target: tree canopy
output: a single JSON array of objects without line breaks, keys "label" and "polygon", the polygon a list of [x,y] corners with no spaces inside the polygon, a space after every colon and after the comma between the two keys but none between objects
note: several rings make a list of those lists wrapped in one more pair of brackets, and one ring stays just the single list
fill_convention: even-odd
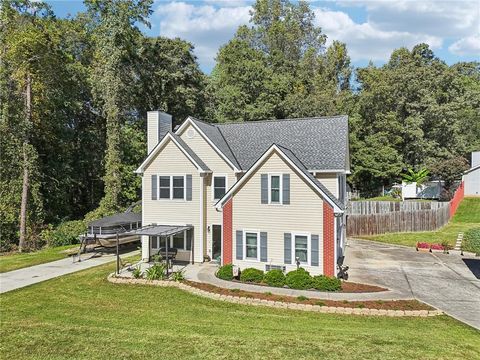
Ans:
[{"label": "tree canopy", "polygon": [[215,67],[210,75],[200,71],[193,45],[184,40],[145,36],[139,29],[140,24],[147,25],[152,9],[152,0],[85,0],[86,11],[68,19],[57,18],[46,3],[27,0],[1,0],[0,25],[0,142],[0,250],[9,250],[20,244],[21,248],[38,246],[40,231],[49,225],[69,220],[98,217],[124,208],[141,197],[141,179],[132,172],[146,156],[146,111],[161,110],[172,114],[176,125],[190,115],[212,122],[250,121],[268,119],[347,114],[349,118],[352,172],[347,181],[365,195],[378,193],[379,189],[401,180],[403,174],[427,169],[432,176],[444,178],[450,186],[466,167],[468,154],[480,148],[480,63],[474,62],[447,65],[425,44],[394,50],[386,64],[379,66],[352,67],[346,44],[328,38],[315,23],[315,15],[306,1],[259,0],[253,5],[250,24],[239,27],[232,39],[218,50]]}]

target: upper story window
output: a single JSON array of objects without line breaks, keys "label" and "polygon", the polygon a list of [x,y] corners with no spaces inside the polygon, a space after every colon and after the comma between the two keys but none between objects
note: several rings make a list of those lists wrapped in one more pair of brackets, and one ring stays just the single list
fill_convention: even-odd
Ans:
[{"label": "upper story window", "polygon": [[227,177],[223,175],[219,176],[214,176],[213,179],[213,198],[214,200],[218,200],[222,198],[225,194],[227,189]]},{"label": "upper story window", "polygon": [[270,203],[275,204],[280,204],[281,202],[281,176],[279,175],[270,175],[269,184],[269,189]]},{"label": "upper story window", "polygon": [[159,199],[185,199],[185,176],[181,175],[182,176],[159,176]]},{"label": "upper story window", "polygon": [[173,199],[184,199],[185,189],[185,177],[183,176],[173,176],[173,182],[172,180],[173,186]]},{"label": "upper story window", "polygon": [[160,176],[159,179],[159,198],[162,199],[170,199],[170,176]]}]

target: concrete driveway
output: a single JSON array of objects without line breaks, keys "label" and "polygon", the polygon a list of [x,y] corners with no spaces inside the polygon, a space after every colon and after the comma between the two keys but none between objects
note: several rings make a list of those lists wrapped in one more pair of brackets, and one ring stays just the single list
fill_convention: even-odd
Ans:
[{"label": "concrete driveway", "polygon": [[392,290],[399,298],[414,297],[438,308],[453,317],[480,330],[480,281],[474,274],[480,277],[480,258],[469,257],[462,257],[458,254],[424,253],[411,248],[361,240],[354,240],[350,239],[347,246],[345,264],[350,266],[349,275],[349,280],[383,286]]}]

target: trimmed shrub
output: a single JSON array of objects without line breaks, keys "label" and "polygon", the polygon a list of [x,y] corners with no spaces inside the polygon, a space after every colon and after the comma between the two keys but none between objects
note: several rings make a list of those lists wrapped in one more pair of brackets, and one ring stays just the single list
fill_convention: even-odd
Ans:
[{"label": "trimmed shrub", "polygon": [[282,287],[286,284],[286,279],[284,274],[281,270],[277,269],[273,270],[271,270],[266,273],[264,277],[264,282],[270,286],[277,287]]},{"label": "trimmed shrub", "polygon": [[240,280],[244,282],[250,282],[257,283],[262,282],[262,281],[264,277],[264,272],[261,270],[254,268],[248,268],[244,270],[243,270],[240,275]]},{"label": "trimmed shrub", "polygon": [[217,277],[224,280],[232,280],[233,278],[233,265],[231,264],[226,264],[228,265],[224,265],[219,268],[216,274]]},{"label": "trimmed shrub", "polygon": [[60,224],[55,228],[51,226],[41,232],[40,236],[43,241],[45,241],[48,246],[52,247],[75,244],[79,243],[78,236],[86,232],[87,227],[83,221],[79,220],[71,221],[64,222]]},{"label": "trimmed shrub", "polygon": [[290,271],[286,276],[286,283],[290,288],[295,289],[308,289],[312,288],[313,282],[312,283],[312,278],[309,273],[309,272],[302,268],[297,269],[299,270]]},{"label": "trimmed shrub", "polygon": [[466,231],[462,242],[462,250],[472,252],[478,255],[480,254],[480,228],[473,228]]},{"label": "trimmed shrub", "polygon": [[334,277],[330,277],[322,275],[318,275],[313,277],[313,286],[316,290],[327,291],[336,291],[341,290],[341,280]]}]

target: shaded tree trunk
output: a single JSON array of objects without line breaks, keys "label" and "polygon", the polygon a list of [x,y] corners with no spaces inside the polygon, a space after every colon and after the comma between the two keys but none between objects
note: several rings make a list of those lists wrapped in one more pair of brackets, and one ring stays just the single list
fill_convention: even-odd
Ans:
[{"label": "shaded tree trunk", "polygon": [[31,91],[31,78],[30,74],[27,74],[26,82],[25,105],[26,112],[25,117],[26,126],[23,147],[23,176],[22,193],[20,214],[19,245],[19,250],[21,253],[24,249],[26,244],[26,233],[27,211],[28,202],[29,180],[29,171],[28,146],[28,142],[32,110]]}]

